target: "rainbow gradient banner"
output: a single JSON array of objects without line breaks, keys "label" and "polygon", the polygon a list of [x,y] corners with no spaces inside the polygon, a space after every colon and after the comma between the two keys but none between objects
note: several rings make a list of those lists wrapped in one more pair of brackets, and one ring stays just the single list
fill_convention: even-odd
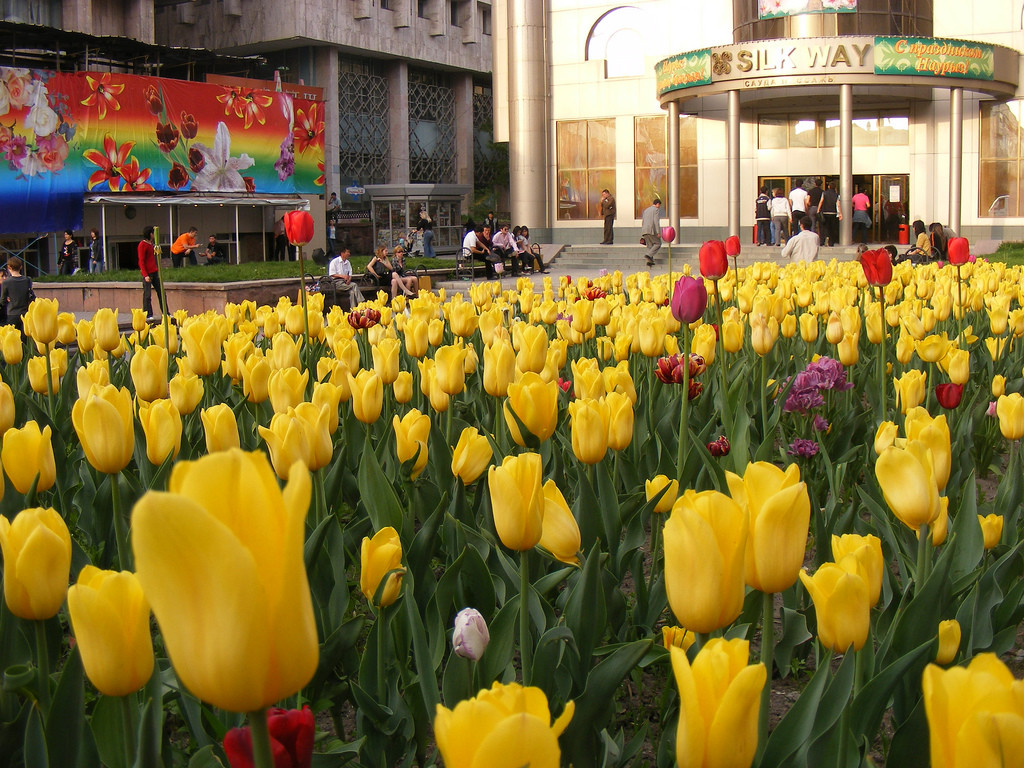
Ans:
[{"label": "rainbow gradient banner", "polygon": [[0,234],[79,228],[84,193],[177,193],[320,194],[324,188],[324,104],[285,93],[162,78],[91,72],[68,73],[0,67]]}]

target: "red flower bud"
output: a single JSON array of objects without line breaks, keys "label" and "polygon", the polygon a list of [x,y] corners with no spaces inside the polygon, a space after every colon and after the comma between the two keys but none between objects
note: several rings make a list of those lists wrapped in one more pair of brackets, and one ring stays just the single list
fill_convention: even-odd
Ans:
[{"label": "red flower bud", "polygon": [[727,256],[738,256],[741,251],[741,246],[740,237],[733,235],[727,238],[724,243]]},{"label": "red flower bud", "polygon": [[166,124],[157,122],[155,132],[159,147],[162,152],[168,153],[176,147],[179,141],[179,129],[169,120]]},{"label": "red flower bud", "polygon": [[300,210],[294,210],[284,214],[284,225],[288,241],[293,245],[298,246],[302,246],[310,242],[313,237],[314,222],[312,217],[308,211]]},{"label": "red flower bud", "polygon": [[968,262],[970,257],[969,250],[969,243],[968,238],[958,237],[950,239],[947,245],[948,260],[950,264],[956,265],[960,265]]},{"label": "red flower bud", "polygon": [[173,189],[178,190],[186,186],[190,181],[190,177],[187,170],[179,162],[174,162],[168,176],[168,186]]},{"label": "red flower bud", "polygon": [[727,438],[723,435],[718,438],[714,441],[706,444],[707,449],[712,456],[717,457],[725,456],[730,452],[731,446]]},{"label": "red flower bud", "polygon": [[[299,710],[270,709],[267,714],[267,722],[270,735],[274,768],[307,768],[311,767],[314,738],[314,716],[308,705]],[[250,727],[230,729],[224,737],[224,748],[231,768],[253,768],[254,764]]]},{"label": "red flower bud", "polygon": [[936,397],[941,407],[948,409],[954,409],[959,406],[962,397],[963,389],[963,385],[951,383],[944,383],[936,386]]},{"label": "red flower bud", "polygon": [[724,243],[717,240],[704,242],[699,251],[699,262],[701,274],[707,279],[716,280],[724,276],[728,270],[728,259]]},{"label": "red flower bud", "polygon": [[864,273],[869,284],[873,286],[887,286],[892,280],[893,269],[889,253],[885,248],[874,250],[870,250],[863,253],[860,259]]}]

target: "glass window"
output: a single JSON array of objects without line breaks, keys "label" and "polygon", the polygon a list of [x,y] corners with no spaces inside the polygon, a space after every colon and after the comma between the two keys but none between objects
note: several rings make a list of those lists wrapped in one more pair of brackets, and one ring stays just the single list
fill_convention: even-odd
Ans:
[{"label": "glass window", "polygon": [[452,26],[461,27],[461,15],[460,10],[461,0],[449,0],[450,12],[450,22]]},{"label": "glass window", "polygon": [[787,120],[783,117],[767,117],[761,116],[758,122],[758,148],[763,149],[785,149],[787,145]]},{"label": "glass window", "polygon": [[838,118],[827,118],[823,121],[822,136],[822,147],[836,147],[840,145],[839,132],[840,122]]},{"label": "glass window", "polygon": [[789,147],[796,147],[813,148],[817,146],[817,124],[815,120],[811,119],[794,119],[789,124]]},{"label": "glass window", "polygon": [[[658,116],[634,118],[634,192],[634,216],[641,219],[643,209],[649,206],[654,198],[667,199],[668,138],[667,133],[667,116]],[[680,204],[679,217],[684,218],[696,218],[698,214],[697,157],[697,144],[696,117],[683,115],[680,120]]]},{"label": "glass window", "polygon": [[859,116],[853,118],[853,124],[852,129],[854,146],[878,146],[878,118],[875,116]]},{"label": "glass window", "polygon": [[557,123],[556,128],[558,182],[559,186],[557,218],[561,220],[600,219],[598,205],[601,189],[608,188],[614,193],[615,123],[613,119],[584,121],[565,121]]},{"label": "glass window", "polygon": [[981,105],[981,121],[979,181],[979,217],[1001,217],[1022,215],[1018,203],[1020,196],[1019,186],[1020,180],[1020,102],[998,103],[984,101]]},{"label": "glass window", "polygon": [[884,146],[892,146],[909,145],[909,118],[900,116],[884,116],[880,119],[879,130],[879,136],[880,144]]}]

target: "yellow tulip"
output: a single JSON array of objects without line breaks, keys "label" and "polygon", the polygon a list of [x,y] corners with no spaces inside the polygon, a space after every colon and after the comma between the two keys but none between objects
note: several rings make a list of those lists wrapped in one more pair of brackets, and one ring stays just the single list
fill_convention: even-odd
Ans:
[{"label": "yellow tulip", "polygon": [[170,399],[180,414],[185,415],[191,414],[202,400],[204,392],[204,382],[195,373],[182,369],[169,381],[169,391]]},{"label": "yellow tulip", "polygon": [[87,354],[92,352],[95,346],[95,340],[91,321],[83,319],[77,322],[74,326],[74,335],[79,351]]},{"label": "yellow tulip", "polygon": [[992,549],[999,545],[1002,535],[1003,525],[1004,519],[1002,515],[993,513],[986,516],[978,515],[978,520],[983,534],[984,546],[985,549]]},{"label": "yellow tulip", "polygon": [[917,441],[923,443],[930,452],[931,462],[939,492],[944,490],[948,481],[952,463],[951,448],[951,438],[945,414],[933,418],[923,406],[908,410],[905,420],[905,429],[908,441]]},{"label": "yellow tulip", "polygon": [[909,443],[905,450],[890,446],[880,454],[875,465],[875,474],[887,504],[900,521],[915,531],[923,525],[929,524],[936,520],[940,511],[938,487],[927,449],[920,443]]},{"label": "yellow tulip", "polygon": [[400,348],[401,344],[397,339],[385,338],[371,348],[374,368],[384,385],[392,384],[397,378],[399,371]]},{"label": "yellow tulip", "polygon": [[407,354],[414,358],[422,358],[426,353],[428,349],[428,322],[415,317],[411,317],[406,323],[404,330],[405,347]]},{"label": "yellow tulip", "polygon": [[[390,605],[396,601],[401,591],[402,577],[405,571],[401,564],[402,556],[402,546],[397,531],[391,527],[384,527],[371,538],[364,536],[361,546],[360,571],[360,588],[366,599],[376,606],[382,608]],[[376,597],[379,589],[381,593],[378,603]],[[387,579],[382,589],[381,582]]]},{"label": "yellow tulip", "polygon": [[985,347],[993,361],[997,361],[1001,360],[1007,348],[1007,337],[999,338],[987,337],[984,341]]},{"label": "yellow tulip", "polygon": [[404,404],[411,401],[413,392],[413,377],[411,372],[407,371],[400,371],[392,387],[394,396],[397,403]]},{"label": "yellow tulip", "polygon": [[689,491],[677,500],[664,527],[664,546],[665,587],[669,604],[680,625],[696,632],[707,633],[727,626],[740,615],[744,597],[744,555],[748,530],[748,518],[738,504],[727,496],[715,491],[696,492]]},{"label": "yellow tulip", "polygon": [[180,462],[172,470],[168,493],[149,491],[136,503],[132,516],[132,541],[138,578],[151,605],[177,676],[193,695],[217,707],[238,712],[255,712],[296,693],[309,682],[318,665],[318,641],[310,591],[303,559],[305,520],[311,494],[310,474],[303,468],[294,466],[282,491],[264,455],[234,449],[209,455],[193,462]]},{"label": "yellow tulip", "polygon": [[581,536],[578,524],[560,490],[554,481],[549,479],[543,486],[543,509],[542,532],[538,545],[550,553],[556,559],[567,564],[579,565],[578,553],[581,545]]},{"label": "yellow tulip", "polygon": [[805,483],[800,481],[799,465],[791,464],[784,471],[769,462],[753,462],[748,464],[742,477],[731,472],[725,472],[730,495],[747,515],[749,524],[745,553],[745,581],[748,586],[765,593],[783,592],[795,583],[804,559],[810,520],[810,502]]},{"label": "yellow tulip", "polygon": [[412,409],[401,418],[397,415],[393,416],[392,423],[396,438],[396,451],[399,462],[403,464],[415,460],[410,473],[410,479],[414,480],[421,474],[427,463],[428,457],[428,440],[431,426],[430,417],[422,413],[417,409]]},{"label": "yellow tulip", "polygon": [[[884,570],[884,562],[880,539],[873,535],[845,534],[841,536],[833,534],[831,544],[831,549],[834,561],[847,570],[857,570],[868,586],[869,604],[874,606],[880,597]],[[847,567],[843,563],[850,556],[857,562],[857,568]]]},{"label": "yellow tulip", "polygon": [[845,334],[841,318],[838,313],[833,311],[830,315],[826,325],[826,340],[831,344],[836,345],[842,340]]},{"label": "yellow tulip", "polygon": [[0,436],[13,426],[15,419],[15,406],[13,393],[10,387],[4,382],[0,381]]},{"label": "yellow tulip", "polygon": [[301,370],[296,367],[273,370],[269,375],[268,384],[269,398],[275,413],[284,413],[290,408],[295,408],[299,403],[304,402],[309,375],[308,370]]},{"label": "yellow tulip", "polygon": [[100,308],[94,315],[92,320],[93,326],[93,334],[96,346],[107,352],[111,352],[119,346],[121,337],[116,312],[109,308]]},{"label": "yellow tulip", "polygon": [[56,477],[55,460],[51,440],[52,428],[48,425],[40,430],[38,423],[31,419],[21,429],[11,428],[4,432],[0,457],[7,476],[20,494],[27,494],[34,489],[39,492],[46,491],[54,485]]},{"label": "yellow tulip", "polygon": [[884,421],[880,423],[875,435],[874,444],[874,452],[879,455],[887,448],[893,445],[898,435],[898,428],[895,423],[888,421]]},{"label": "yellow tulip", "polygon": [[935,363],[943,359],[950,349],[950,342],[945,334],[940,335],[934,333],[917,342],[916,349],[918,355],[922,361],[930,363]]},{"label": "yellow tulip", "polygon": [[525,446],[525,440],[520,430],[518,422],[522,422],[526,429],[541,442],[551,437],[556,427],[558,415],[558,384],[553,381],[546,383],[537,373],[527,372],[517,381],[508,387],[508,398],[504,404],[504,413],[511,435],[518,445]]},{"label": "yellow tulip", "polygon": [[574,705],[571,700],[552,725],[547,699],[542,689],[534,687],[523,687],[516,683],[504,684],[496,681],[490,689],[481,690],[475,697],[459,702],[452,710],[437,704],[434,726],[436,743],[447,768],[473,768],[477,766],[529,766],[533,768],[558,768],[562,761],[558,738],[567,726],[574,712]]},{"label": "yellow tulip", "polygon": [[841,364],[847,367],[854,365],[859,361],[859,341],[858,337],[850,333],[845,333],[844,336],[837,346],[837,353]]},{"label": "yellow tulip", "polygon": [[664,647],[668,649],[674,646],[678,647],[685,651],[689,650],[696,640],[696,636],[693,632],[680,627],[675,627],[664,625],[662,628],[662,639]]},{"label": "yellow tulip", "polygon": [[170,457],[175,459],[180,449],[182,426],[180,414],[168,398],[141,404],[139,410],[139,419],[146,439],[147,459],[157,467]]},{"label": "yellow tulip", "polygon": [[955,659],[960,646],[962,635],[961,626],[956,619],[939,621],[938,630],[938,648],[935,659],[935,663],[943,666],[947,665]]},{"label": "yellow tulip", "polygon": [[783,338],[790,339],[795,337],[798,329],[796,316],[791,314],[786,314],[783,318],[780,324],[780,332]]},{"label": "yellow tulip", "polygon": [[801,570],[800,579],[810,594],[814,604],[817,621],[818,637],[823,646],[837,653],[846,653],[852,647],[857,652],[865,645],[870,627],[870,608],[868,583],[855,571],[847,570],[834,563],[824,563],[812,577]]},{"label": "yellow tulip", "polygon": [[271,373],[271,368],[262,353],[257,352],[247,357],[241,368],[243,392],[248,402],[253,403],[260,403],[266,401],[269,396],[269,381]]},{"label": "yellow tulip", "polygon": [[483,384],[486,393],[495,397],[503,397],[507,395],[508,387],[514,380],[516,367],[516,357],[513,347],[508,341],[500,340],[495,340],[491,345],[485,346],[483,355],[484,359]]},{"label": "yellow tulip", "polygon": [[574,387],[574,394],[577,399],[596,399],[601,397],[606,393],[604,377],[596,359],[590,358],[583,358],[572,361],[571,365]]},{"label": "yellow tulip", "polygon": [[148,326],[146,310],[138,308],[131,309],[133,331],[134,330],[137,334],[143,332]]},{"label": "yellow tulip", "polygon": [[237,422],[234,413],[226,403],[221,403],[202,410],[200,416],[204,428],[206,449],[208,454],[240,447],[240,442]]},{"label": "yellow tulip", "polygon": [[801,338],[808,344],[814,343],[817,339],[819,331],[819,325],[817,317],[813,314],[808,312],[800,315],[799,319],[799,323]]},{"label": "yellow tulip", "polygon": [[108,360],[93,360],[79,367],[76,373],[76,381],[78,394],[79,398],[84,398],[94,384],[101,386],[109,385],[110,381]]},{"label": "yellow tulip", "polygon": [[935,665],[927,665],[923,675],[923,696],[930,737],[930,765],[934,768],[974,768],[978,766],[1014,765],[1018,760],[1024,731],[1024,683],[1018,681],[1000,659],[992,653],[982,653],[975,656],[966,667],[955,667],[945,670]]},{"label": "yellow tulip", "polygon": [[998,398],[1005,394],[1006,377],[1000,374],[993,375],[991,386],[992,398]]},{"label": "yellow tulip", "polygon": [[970,355],[967,350],[955,349],[948,354],[946,361],[946,370],[952,383],[961,385],[966,384],[969,379],[970,371]]},{"label": "yellow tulip", "polygon": [[1024,435],[1024,397],[1019,393],[1013,393],[1009,395],[1001,395],[996,402],[996,414],[998,418],[1001,433],[1007,440],[1020,440]]},{"label": "yellow tulip", "polygon": [[742,349],[744,340],[744,328],[741,322],[730,320],[723,321],[722,332],[722,344],[725,351],[731,353],[735,353]]},{"label": "yellow tulip", "polygon": [[779,323],[774,317],[769,317],[759,314],[750,316],[751,340],[751,345],[755,353],[761,356],[769,354],[774,346],[779,334]]},{"label": "yellow tulip", "polygon": [[495,528],[502,543],[511,550],[521,551],[532,549],[540,540],[542,533],[542,523],[544,507],[544,498],[541,481],[542,465],[540,454],[524,453],[517,456],[506,456],[500,466],[491,466],[488,471],[488,485]]},{"label": "yellow tulip", "polygon": [[[662,494],[656,503],[653,513],[661,514],[671,510],[678,496],[679,484],[677,480],[668,478],[666,475],[661,474],[645,481],[645,494],[648,502]],[[666,489],[663,494],[662,489]]]},{"label": "yellow tulip", "polygon": [[48,379],[47,360],[46,356],[42,355],[31,357],[27,362],[27,371],[30,385],[33,391],[39,394],[56,394],[60,387],[61,373],[59,365],[55,364],[59,359],[62,353],[66,361],[66,350],[59,348],[55,348],[50,351],[50,370]]},{"label": "yellow tulip", "polygon": [[23,318],[25,335],[42,345],[48,345],[56,341],[58,334],[58,301],[54,299],[36,298],[29,306]]},{"label": "yellow tulip", "polygon": [[102,570],[87,564],[79,574],[77,583],[68,590],[67,599],[73,632],[87,677],[100,692],[109,696],[125,696],[141,688],[151,677],[154,667],[154,657],[150,627],[150,609],[136,575],[126,571],[119,572]]},{"label": "yellow tulip", "polygon": [[522,323],[516,323],[513,328],[513,343],[517,351],[516,364],[521,371],[538,373],[543,370],[546,359],[548,346],[548,339],[544,327],[537,325],[529,325]]},{"label": "yellow tulip", "polygon": [[312,460],[312,450],[309,427],[306,422],[297,415],[294,408],[289,408],[286,412],[276,413],[272,416],[269,427],[257,426],[258,432],[265,442],[269,450],[271,462],[278,477],[285,480],[288,476],[293,464],[297,463],[307,470],[311,468]]},{"label": "yellow tulip", "polygon": [[209,375],[217,372],[220,366],[222,344],[227,335],[225,325],[205,317],[197,317],[180,329],[181,337],[190,366],[197,375]]},{"label": "yellow tulip", "polygon": [[438,318],[436,318],[429,321],[428,326],[428,341],[431,346],[440,346],[443,341],[445,328],[444,321]]},{"label": "yellow tulip", "polygon": [[[326,406],[328,414],[328,431],[332,436],[336,431],[339,424],[339,406],[343,393],[342,388],[334,383],[326,382],[314,383],[312,396],[310,402],[318,408]],[[411,397],[411,374],[409,374],[409,388]]]},{"label": "yellow tulip", "polygon": [[2,353],[5,363],[9,365],[17,365],[21,363],[24,355],[24,346],[21,333],[14,327],[10,325],[2,335]]},{"label": "yellow tulip", "polygon": [[570,427],[573,452],[577,459],[584,464],[597,464],[604,458],[608,447],[609,415],[607,406],[603,400],[591,399],[576,399],[569,404]]},{"label": "yellow tulip", "polygon": [[658,357],[662,355],[664,350],[664,342],[666,334],[666,326],[664,318],[659,315],[653,315],[640,318],[638,325],[638,334],[641,352],[647,357]]},{"label": "yellow tulip", "polygon": [[301,369],[300,347],[302,342],[285,332],[280,332],[273,335],[271,347],[266,356],[269,363],[274,370]]},{"label": "yellow tulip", "polygon": [[462,432],[453,452],[451,468],[453,476],[457,477],[466,485],[472,484],[490,464],[493,458],[493,450],[488,439],[484,436],[474,427],[465,427]]},{"label": "yellow tulip", "polygon": [[898,336],[895,351],[896,359],[903,365],[907,365],[910,361],[913,355],[914,349],[914,338],[903,328]]},{"label": "yellow tulip", "polygon": [[477,328],[478,322],[478,317],[475,306],[469,302],[462,301],[460,302],[453,302],[449,319],[451,330],[456,336],[467,338],[473,335]]},{"label": "yellow tulip", "polygon": [[901,407],[901,412],[905,414],[911,409],[918,406],[924,401],[926,393],[926,382],[927,376],[924,371],[912,369],[905,372],[901,377],[894,379],[897,403]]},{"label": "yellow tulip", "polygon": [[351,399],[354,415],[360,422],[370,424],[375,423],[380,416],[383,403],[383,385],[378,375],[373,371],[363,369],[354,378],[350,373],[347,377],[352,395]]},{"label": "yellow tulip", "polygon": [[713,638],[698,652],[691,666],[685,650],[674,645],[668,649],[680,699],[680,712],[676,735],[676,763],[681,768],[749,768],[754,759],[758,744],[758,723],[762,692],[767,678],[765,664],[749,665],[749,646],[746,640]]},{"label": "yellow tulip", "polygon": [[3,555],[4,567],[3,576],[5,601],[11,613],[21,618],[31,620],[46,620],[57,614],[63,604],[67,590],[71,560],[71,539],[67,526],[59,514],[53,508],[29,508],[17,513],[12,522],[0,515],[0,549]]},{"label": "yellow tulip", "polygon": [[135,448],[135,419],[131,394],[124,386],[120,389],[108,384],[104,386],[93,385],[85,396],[77,400],[71,410],[71,422],[74,427],[86,459],[93,468],[108,475],[116,474],[129,465]]},{"label": "yellow tulip", "polygon": [[461,393],[465,387],[465,375],[464,362],[467,352],[465,347],[457,345],[448,345],[438,348],[434,356],[435,366],[435,374],[438,386],[445,394],[452,396]]}]

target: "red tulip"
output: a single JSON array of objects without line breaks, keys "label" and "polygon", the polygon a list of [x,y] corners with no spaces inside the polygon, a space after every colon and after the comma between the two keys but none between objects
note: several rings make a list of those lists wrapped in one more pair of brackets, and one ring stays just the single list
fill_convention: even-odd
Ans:
[{"label": "red tulip", "polygon": [[284,224],[287,237],[289,242],[293,245],[298,246],[302,246],[310,242],[313,238],[314,224],[313,219],[308,211],[296,210],[284,214]]},{"label": "red tulip", "polygon": [[893,268],[888,250],[882,249],[865,251],[861,256],[861,262],[863,270],[869,284],[873,286],[887,286],[892,280]]},{"label": "red tulip", "polygon": [[722,241],[713,240],[704,242],[699,251],[699,262],[701,274],[707,279],[716,280],[724,276],[728,270],[728,259],[725,246]]},{"label": "red tulip", "polygon": [[947,246],[948,260],[950,264],[956,265],[960,265],[968,262],[970,257],[969,250],[969,243],[968,238],[958,237],[950,239]]},{"label": "red tulip", "polygon": [[726,455],[730,452],[731,446],[727,438],[723,435],[714,441],[706,444],[706,447],[713,457],[721,457]]},{"label": "red tulip", "polygon": [[944,383],[936,386],[936,397],[941,407],[948,409],[954,409],[958,407],[961,401],[963,390],[963,385],[951,383]]},{"label": "red tulip", "polygon": [[[267,714],[274,768],[310,768],[314,741],[314,716],[308,705],[299,710],[270,709]],[[224,748],[231,768],[253,768],[254,764],[250,727],[230,729],[224,737]]]},{"label": "red tulip", "polygon": [[671,301],[671,308],[673,315],[679,322],[689,324],[702,317],[707,306],[708,300],[707,292],[702,279],[683,276],[676,281]]},{"label": "red tulip", "polygon": [[735,235],[728,237],[725,241],[725,249],[728,256],[738,256],[741,251],[741,243],[739,237]]},{"label": "red tulip", "polygon": [[675,240],[676,234],[674,227],[670,226],[663,226],[661,229],[661,236],[663,241],[672,243]]}]

